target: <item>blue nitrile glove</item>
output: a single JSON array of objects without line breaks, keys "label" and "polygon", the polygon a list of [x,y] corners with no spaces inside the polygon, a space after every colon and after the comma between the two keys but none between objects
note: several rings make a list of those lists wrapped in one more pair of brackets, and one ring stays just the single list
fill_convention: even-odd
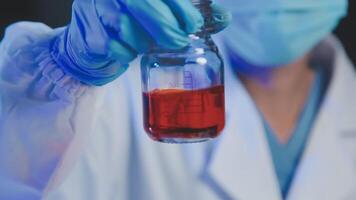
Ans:
[{"label": "blue nitrile glove", "polygon": [[[187,45],[189,41],[188,35],[197,32],[204,22],[200,13],[192,4],[190,0],[152,0],[148,1],[138,0],[75,0],[73,4],[72,22],[61,36],[54,42],[52,50],[52,55],[55,60],[65,71],[84,83],[91,85],[103,85],[114,80],[126,71],[129,62],[133,60],[138,54],[147,52],[152,45],[158,45],[164,48],[174,49],[181,48]],[[228,15],[215,6],[217,25],[222,29],[227,25],[229,17],[223,17]]]}]

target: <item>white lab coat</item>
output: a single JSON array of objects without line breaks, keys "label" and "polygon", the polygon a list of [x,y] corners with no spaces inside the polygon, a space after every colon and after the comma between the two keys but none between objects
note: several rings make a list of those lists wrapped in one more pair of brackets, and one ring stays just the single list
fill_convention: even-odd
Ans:
[{"label": "white lab coat", "polygon": [[[12,197],[6,199],[37,199],[41,195],[44,199],[57,200],[125,200],[189,200],[202,199],[206,200],[225,199],[248,200],[280,200],[281,196],[261,118],[247,92],[226,63],[226,101],[227,115],[226,128],[220,138],[206,143],[183,145],[162,144],[150,140],[143,129],[141,95],[141,84],[138,60],[131,66],[128,72],[113,83],[101,88],[89,88],[71,80],[77,88],[65,91],[76,91],[66,93],[62,91],[65,84],[57,84],[65,79],[52,61],[41,58],[47,56],[45,51],[34,63],[39,66],[36,81],[32,70],[29,76],[19,75],[9,80],[8,76],[2,76],[2,112],[0,128],[0,181],[0,197]],[[294,179],[287,200],[356,200],[356,74],[342,47],[335,38],[329,37],[314,52],[315,61],[325,65],[331,65],[334,69],[332,80]],[[19,61],[16,57],[19,53],[8,53],[9,57],[0,63],[2,74],[12,74],[3,68],[18,65]],[[27,83],[31,83],[37,87],[22,87]],[[32,91],[31,95],[19,95],[27,91]],[[47,85],[45,89],[37,89],[42,85]],[[39,34],[37,29],[30,34]]]}]

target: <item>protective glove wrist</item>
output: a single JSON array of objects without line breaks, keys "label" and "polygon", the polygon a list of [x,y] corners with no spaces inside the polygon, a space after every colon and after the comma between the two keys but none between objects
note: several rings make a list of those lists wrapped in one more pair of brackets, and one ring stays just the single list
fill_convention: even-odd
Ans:
[{"label": "protective glove wrist", "polygon": [[105,56],[101,56],[93,54],[88,53],[88,51],[77,51],[80,49],[73,47],[71,36],[68,27],[55,39],[51,47],[51,53],[52,57],[59,66],[67,73],[71,75],[80,81],[88,85],[92,85],[99,86],[104,85],[114,80],[127,70],[128,64],[120,64],[117,60],[112,58],[109,55]]}]

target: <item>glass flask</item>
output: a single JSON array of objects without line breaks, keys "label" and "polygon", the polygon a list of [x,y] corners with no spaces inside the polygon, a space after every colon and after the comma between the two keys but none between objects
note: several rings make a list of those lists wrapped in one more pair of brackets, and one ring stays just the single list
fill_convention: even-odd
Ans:
[{"label": "glass flask", "polygon": [[205,24],[198,33],[190,36],[190,44],[184,48],[179,50],[169,50],[156,47],[142,57],[141,65],[143,96],[144,128],[150,137],[156,141],[168,143],[188,143],[201,142],[218,137],[225,125],[224,73],[223,61],[211,36],[214,31],[214,27],[212,19],[211,4],[211,0],[192,0],[193,4],[200,10],[205,20]]}]

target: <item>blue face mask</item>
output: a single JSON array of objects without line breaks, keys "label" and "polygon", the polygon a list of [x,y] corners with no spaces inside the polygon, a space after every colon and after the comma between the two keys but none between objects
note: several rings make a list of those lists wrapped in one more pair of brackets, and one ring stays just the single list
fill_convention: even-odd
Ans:
[{"label": "blue face mask", "polygon": [[219,0],[218,2],[232,12],[233,17],[231,25],[222,33],[226,44],[233,52],[237,54],[244,60],[252,65],[262,67],[277,67],[292,63],[303,56],[332,31],[338,24],[341,18],[346,15],[348,4],[347,0]]}]

